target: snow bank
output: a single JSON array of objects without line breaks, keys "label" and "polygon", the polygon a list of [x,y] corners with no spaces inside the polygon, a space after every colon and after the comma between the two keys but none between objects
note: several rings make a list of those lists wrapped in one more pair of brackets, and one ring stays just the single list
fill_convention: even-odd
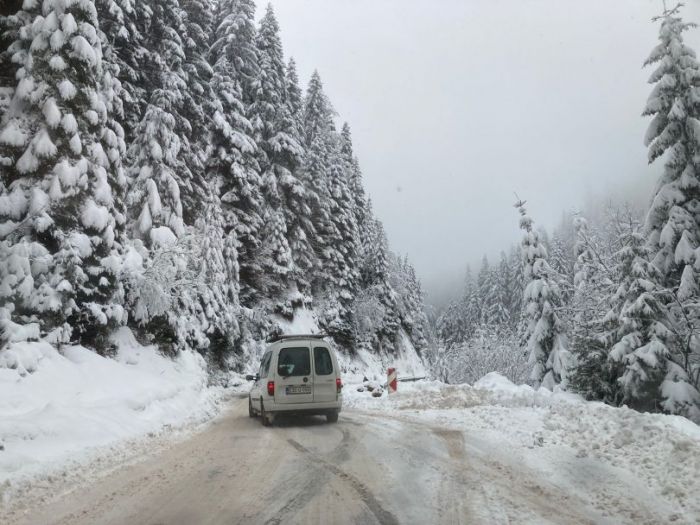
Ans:
[{"label": "snow bank", "polygon": [[215,414],[224,390],[220,388],[208,388],[204,360],[196,353],[184,352],[174,360],[159,355],[156,348],[140,346],[129,330],[123,327],[113,338],[119,349],[114,359],[108,359],[80,346],[65,347],[59,352],[51,345],[41,342],[14,343],[0,353],[0,487],[4,487],[5,497],[11,492],[8,488],[65,468],[67,464],[82,460],[86,462],[99,455],[100,450],[128,440],[156,434],[161,431],[205,421]]},{"label": "snow bank", "polygon": [[344,406],[377,413],[390,412],[394,415],[465,432],[470,444],[489,457],[539,473],[541,477],[571,492],[590,499],[591,508],[603,509],[629,506],[630,513],[644,505],[651,505],[666,522],[697,523],[700,518],[700,477],[700,427],[680,416],[640,413],[625,407],[617,408],[594,402],[588,402],[575,395],[543,389],[535,390],[526,385],[515,385],[498,373],[490,373],[473,385],[447,385],[437,382],[398,383],[398,393],[375,398],[366,392],[357,392],[357,385],[348,384],[344,392]]}]

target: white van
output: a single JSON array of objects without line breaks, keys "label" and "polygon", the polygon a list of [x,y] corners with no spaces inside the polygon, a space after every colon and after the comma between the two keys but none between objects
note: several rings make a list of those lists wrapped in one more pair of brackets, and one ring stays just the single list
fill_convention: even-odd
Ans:
[{"label": "white van", "polygon": [[258,374],[245,377],[254,383],[249,395],[249,412],[250,418],[260,414],[263,425],[268,426],[273,423],[275,415],[280,413],[291,414],[325,415],[328,422],[336,422],[342,406],[342,383],[336,355],[330,345],[323,340],[324,335],[289,335],[279,337],[273,340],[263,356]]}]

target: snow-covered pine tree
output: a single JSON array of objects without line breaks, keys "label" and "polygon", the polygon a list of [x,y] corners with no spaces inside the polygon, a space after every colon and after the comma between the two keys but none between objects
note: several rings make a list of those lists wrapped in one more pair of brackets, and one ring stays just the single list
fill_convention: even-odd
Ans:
[{"label": "snow-covered pine tree", "polygon": [[[320,77],[315,71],[309,84],[304,103],[303,120],[306,154],[300,172],[300,177],[304,182],[310,200],[311,216],[316,234],[311,241],[318,261],[318,265],[312,289],[314,297],[325,296],[330,286],[336,286],[342,277],[339,272],[342,265],[342,247],[339,243],[342,235],[337,226],[337,220],[332,215],[337,204],[332,193],[334,180],[337,180],[339,163],[333,126],[333,110],[324,92]],[[328,312],[341,313],[337,305],[331,305]],[[331,303],[338,298],[334,291]]]},{"label": "snow-covered pine tree", "polygon": [[290,291],[290,275],[293,265],[284,215],[278,210],[270,207],[266,209],[266,214],[264,218],[264,229],[260,232],[262,240],[259,256],[261,269],[265,280],[259,285],[260,291],[265,293],[266,298],[277,302],[274,308],[278,313],[282,313],[289,318],[293,317],[293,308],[285,304],[285,300]]},{"label": "snow-covered pine tree", "polygon": [[183,66],[186,84],[181,105],[178,109],[179,119],[178,133],[183,137],[181,150],[184,162],[193,178],[182,196],[183,206],[183,217],[186,224],[193,224],[206,211],[210,193],[210,188],[205,169],[208,153],[211,107],[212,101],[215,97],[211,85],[213,71],[208,61],[211,36],[213,31],[215,6],[212,0],[179,0],[183,15],[183,47],[185,55]]},{"label": "snow-covered pine tree", "polygon": [[491,267],[485,255],[482,260],[482,265],[478,277],[478,286],[480,313],[480,324],[485,325],[500,325],[505,321],[507,316],[501,300],[501,296],[498,286],[498,268]]},{"label": "snow-covered pine tree", "polygon": [[106,50],[110,51],[110,59],[118,68],[118,77],[122,86],[121,97],[124,108],[120,121],[124,130],[127,147],[133,142],[136,130],[144,114],[151,92],[158,87],[159,76],[162,66],[158,66],[157,48],[151,48],[146,40],[152,23],[153,9],[149,3],[126,0],[95,0],[101,27],[105,35],[107,45]]},{"label": "snow-covered pine tree", "polygon": [[288,240],[292,253],[292,280],[297,286],[302,301],[308,303],[311,298],[309,294],[314,273],[319,265],[312,242],[317,236],[312,216],[312,210],[316,197],[313,191],[311,182],[308,178],[311,174],[303,169],[305,151],[302,118],[303,102],[294,60],[290,59],[284,75],[285,87],[285,116],[289,117],[291,126],[288,132],[300,145],[301,154],[296,158],[289,157],[289,162],[286,166],[292,177],[283,177],[281,184],[283,191],[283,206],[287,226]]},{"label": "snow-covered pine tree", "polygon": [[224,213],[225,231],[227,235],[234,230],[238,244],[238,260],[240,275],[240,299],[242,306],[254,307],[260,299],[259,289],[264,279],[259,253],[265,206],[257,157],[257,146],[253,137],[253,128],[248,118],[253,86],[257,78],[258,71],[253,20],[254,6],[247,0],[223,0],[219,6],[218,19],[222,20],[215,32],[215,40],[209,57],[214,69],[212,84],[215,96],[212,120],[212,152],[207,169],[219,193]]},{"label": "snow-covered pine tree", "polygon": [[575,241],[575,233],[573,228],[572,217],[570,212],[563,213],[559,223],[554,229],[551,236],[548,249],[550,264],[553,270],[560,274],[563,278],[568,278],[573,282],[574,266],[575,258],[573,255],[573,245]]},{"label": "snow-covered pine tree", "polygon": [[324,241],[326,246],[321,258],[323,269],[330,286],[330,291],[338,305],[338,315],[332,322],[335,331],[339,334],[345,332],[350,339],[352,323],[352,311],[351,306],[359,282],[359,267],[358,252],[359,240],[354,207],[355,202],[348,187],[346,165],[340,147],[339,136],[332,132],[327,180],[330,199],[330,220],[332,227],[326,234]]},{"label": "snow-covered pine tree", "polygon": [[347,122],[343,124],[341,131],[341,152],[346,165],[347,182],[350,193],[354,201],[353,208],[359,236],[362,237],[365,229],[366,213],[367,208],[366,203],[366,197],[362,181],[362,175],[358,160],[355,156],[353,146],[351,133],[349,124]]},{"label": "snow-covered pine tree", "polygon": [[428,322],[424,306],[424,296],[420,282],[413,267],[406,258],[403,262],[403,271],[406,278],[406,282],[407,290],[403,300],[405,304],[405,315],[402,321],[403,326],[410,337],[417,351],[420,353],[426,349],[428,345]]},{"label": "snow-covered pine tree", "polygon": [[490,312],[489,311],[487,300],[492,300],[493,283],[491,277],[491,269],[486,254],[482,258],[481,265],[476,280],[478,299],[477,307],[479,311],[477,315],[479,324],[489,322],[488,316]]},{"label": "snow-covered pine tree", "polygon": [[[270,243],[279,251],[268,254],[277,262],[267,266],[275,274],[267,276],[269,281],[274,282],[279,301],[277,308],[288,316],[293,314],[293,308],[303,302],[299,289],[304,290],[308,284],[306,272],[310,269],[309,254],[312,250],[308,240],[308,233],[312,232],[311,220],[304,187],[297,175],[304,152],[301,143],[300,129],[292,114],[292,109],[288,103],[282,46],[279,34],[279,27],[270,4],[261,21],[256,41],[260,75],[254,101],[251,107],[251,116],[259,151],[263,187],[269,214],[273,219],[268,226],[268,232],[277,238]],[[294,259],[302,263],[300,271],[294,269]],[[285,243],[279,242],[279,234],[284,231]],[[269,242],[263,238],[263,245]],[[286,267],[280,266],[286,260]]]},{"label": "snow-covered pine tree", "polygon": [[576,238],[574,245],[574,293],[572,299],[575,324],[581,325],[600,319],[605,312],[604,298],[610,295],[610,291],[612,272],[607,255],[601,249],[596,235],[591,231],[585,218],[579,215],[573,221]]},{"label": "snow-covered pine tree", "polygon": [[226,56],[230,62],[229,66],[234,73],[232,76],[239,85],[241,90],[241,101],[246,109],[246,117],[251,117],[247,112],[254,100],[259,80],[259,68],[256,45],[255,4],[254,0],[219,0],[216,20],[220,21],[214,35],[214,40],[210,52],[210,57],[217,57]]},{"label": "snow-covered pine tree", "polygon": [[511,304],[510,303],[509,318],[511,319],[512,327],[520,333],[519,327],[523,317],[523,295],[525,283],[524,279],[522,258],[519,247],[515,245],[511,247],[508,256],[508,263],[511,286],[510,290]]},{"label": "snow-covered pine tree", "polygon": [[323,85],[318,71],[314,71],[310,80],[303,106],[303,129],[305,142],[308,148],[312,145],[317,138],[324,138],[328,131],[334,128],[333,120],[334,110],[323,89]]},{"label": "snow-covered pine tree", "polygon": [[186,173],[187,169],[180,157],[180,143],[175,128],[175,118],[172,112],[171,94],[164,89],[160,89],[154,92],[143,118],[136,131],[136,140],[131,144],[129,152],[131,163],[129,170],[131,182],[131,189],[128,203],[132,220],[132,236],[141,240],[149,247],[182,236],[185,232],[180,186],[189,182]]},{"label": "snow-covered pine tree", "polygon": [[515,284],[513,281],[513,272],[509,265],[509,261],[505,252],[501,252],[499,265],[497,269],[494,269],[495,276],[494,293],[494,299],[493,304],[496,306],[491,308],[491,317],[494,323],[503,329],[510,330],[512,327],[512,321],[511,316],[514,309],[513,304],[514,296],[518,293],[515,289]]},{"label": "snow-covered pine tree", "polygon": [[2,176],[0,203],[0,308],[5,342],[28,336],[56,342],[75,341],[103,351],[108,347],[107,337],[109,329],[124,322],[126,317],[121,302],[121,289],[116,277],[120,258],[119,236],[124,224],[124,215],[120,205],[126,181],[120,164],[125,149],[120,126],[112,121],[112,112],[118,100],[110,66],[103,61],[102,37],[94,1],[84,0],[68,3],[57,0],[47,0],[41,3],[27,0],[16,18],[22,25],[9,49],[18,68],[18,81],[11,104],[3,117],[0,129],[0,161]]},{"label": "snow-covered pine tree", "polygon": [[608,298],[614,293],[609,266],[611,262],[605,259],[596,237],[591,231],[585,218],[577,215],[573,221],[576,238],[574,245],[574,292],[571,300],[570,339],[570,349],[576,360],[576,364],[572,371],[570,381],[571,386],[588,399],[610,400],[614,398],[615,387],[610,382],[616,379],[612,374],[608,360],[608,349],[605,344],[605,320]]},{"label": "snow-covered pine tree", "polygon": [[447,346],[461,345],[470,339],[480,322],[480,306],[479,289],[469,266],[467,266],[464,279],[464,285],[461,297],[457,300],[452,302],[438,320],[438,334],[441,341]]},{"label": "snow-covered pine tree", "polygon": [[156,0],[149,4],[151,15],[146,35],[141,35],[144,46],[148,49],[146,74],[138,83],[147,89],[149,96],[129,147],[129,172],[131,185],[128,204],[133,225],[133,235],[143,240],[148,247],[154,242],[153,234],[180,237],[185,233],[184,209],[183,202],[185,195],[192,195],[194,175],[185,159],[192,160],[187,134],[190,126],[181,113],[188,97],[185,44],[181,35],[184,31],[185,15],[176,0]]},{"label": "snow-covered pine tree", "polygon": [[229,368],[233,350],[240,335],[238,323],[239,309],[239,281],[235,234],[231,232],[227,235],[225,231],[225,223],[221,205],[216,195],[211,195],[206,213],[197,221],[196,230],[201,237],[201,270],[198,284],[197,295],[202,305],[204,320],[204,329],[209,340],[208,353],[220,368]]},{"label": "snow-covered pine tree", "polygon": [[365,256],[361,272],[362,289],[367,290],[380,306],[372,323],[373,329],[371,341],[373,349],[392,349],[399,329],[399,322],[396,296],[389,283],[390,274],[389,259],[390,255],[387,241],[383,226],[380,221],[374,219],[369,229],[369,236],[364,240],[365,244],[364,251]]},{"label": "snow-covered pine tree", "polygon": [[461,315],[463,320],[464,330],[463,342],[468,341],[474,334],[478,328],[481,322],[481,313],[482,309],[480,291],[478,285],[478,279],[474,278],[468,266],[465,276],[465,285],[461,305]]},{"label": "snow-covered pine tree", "polygon": [[543,386],[549,389],[565,381],[571,362],[571,356],[566,346],[566,338],[556,310],[561,304],[558,286],[551,278],[552,271],[547,262],[547,253],[544,245],[540,242],[538,233],[533,227],[533,221],[527,214],[524,201],[518,201],[515,205],[521,215],[520,227],[524,232],[521,247],[524,266],[524,278],[526,285],[524,292],[524,313],[528,320],[526,335],[527,349],[530,353],[529,363],[532,368],[530,378],[536,387]]},{"label": "snow-covered pine tree", "polygon": [[304,106],[303,99],[303,94],[300,85],[298,75],[296,69],[296,62],[292,56],[287,63],[285,79],[286,83],[287,102],[292,118],[298,122],[300,137],[303,133],[303,128],[302,124],[303,118],[303,110]]},{"label": "snow-covered pine tree", "polygon": [[462,320],[460,313],[461,302],[457,301],[451,301],[436,321],[436,330],[439,341],[442,348],[447,348],[455,344],[463,339],[461,326]]},{"label": "snow-covered pine tree", "polygon": [[666,301],[677,336],[674,341],[667,340],[663,351],[657,344],[658,370],[666,373],[658,393],[664,409],[672,413],[691,414],[700,419],[700,340],[698,332],[700,325],[700,312],[698,284],[700,233],[700,166],[697,159],[700,152],[700,67],[695,52],[684,43],[683,33],[695,25],[682,22],[677,7],[665,10],[662,16],[658,44],[644,64],[657,66],[648,81],[655,85],[645,107],[643,115],[653,117],[645,137],[645,143],[649,149],[649,163],[666,154],[663,174],[647,217],[646,226],[653,264],[660,270],[659,283],[667,290]]},{"label": "snow-covered pine tree", "polygon": [[670,347],[674,338],[669,321],[668,311],[661,299],[659,283],[663,276],[657,267],[648,260],[653,254],[646,244],[642,235],[632,231],[624,240],[624,245],[619,255],[621,282],[613,297],[610,311],[606,314],[605,325],[610,328],[605,340],[610,349],[609,360],[618,384],[610,384],[608,399],[624,402],[638,409],[652,410],[660,408],[660,387],[668,372]]}]

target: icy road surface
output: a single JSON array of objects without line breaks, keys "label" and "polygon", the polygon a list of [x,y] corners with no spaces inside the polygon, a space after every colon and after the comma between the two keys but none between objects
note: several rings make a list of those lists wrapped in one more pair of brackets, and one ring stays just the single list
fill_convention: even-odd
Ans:
[{"label": "icy road surface", "polygon": [[[247,399],[236,399],[224,413],[191,437],[153,452],[144,461],[120,467],[103,477],[12,517],[10,523],[53,524],[231,524],[284,523],[325,524],[462,523],[471,524],[700,523],[697,499],[697,460],[700,442],[691,427],[676,429],[661,416],[648,416],[585,403],[523,402],[521,407],[510,396],[510,406],[503,406],[490,392],[464,387],[442,387],[426,385],[388,399],[347,391],[347,405],[337,424],[327,424],[322,417],[278,419],[272,428],[262,427],[259,420],[247,417]],[[636,425],[650,438],[648,443],[634,434]],[[609,456],[623,446],[628,452]],[[634,471],[633,462],[639,463],[642,470]]]}]

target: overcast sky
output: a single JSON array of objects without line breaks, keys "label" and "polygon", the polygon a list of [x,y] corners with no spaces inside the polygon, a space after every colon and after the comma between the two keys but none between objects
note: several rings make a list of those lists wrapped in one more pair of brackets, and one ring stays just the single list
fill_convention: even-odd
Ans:
[{"label": "overcast sky", "polygon": [[[460,287],[465,265],[479,261],[483,252],[493,256],[519,239],[518,216],[512,206],[515,192],[529,203],[529,211],[537,223],[551,228],[565,209],[579,209],[586,198],[624,190],[648,197],[658,169],[648,167],[642,140],[647,121],[639,117],[650,89],[646,82],[651,71],[640,68],[656,42],[658,26],[650,19],[662,10],[660,0],[278,0],[272,2],[280,23],[286,56],[294,56],[304,85],[314,68],[319,70],[327,92],[341,118],[350,122],[356,149],[376,213],[384,222],[392,249],[410,256],[429,293],[435,296],[447,287]],[[699,0],[689,0],[684,10],[685,19],[700,22]],[[686,40],[700,51],[700,31],[694,30]],[[259,17],[268,2],[258,2]]]}]

